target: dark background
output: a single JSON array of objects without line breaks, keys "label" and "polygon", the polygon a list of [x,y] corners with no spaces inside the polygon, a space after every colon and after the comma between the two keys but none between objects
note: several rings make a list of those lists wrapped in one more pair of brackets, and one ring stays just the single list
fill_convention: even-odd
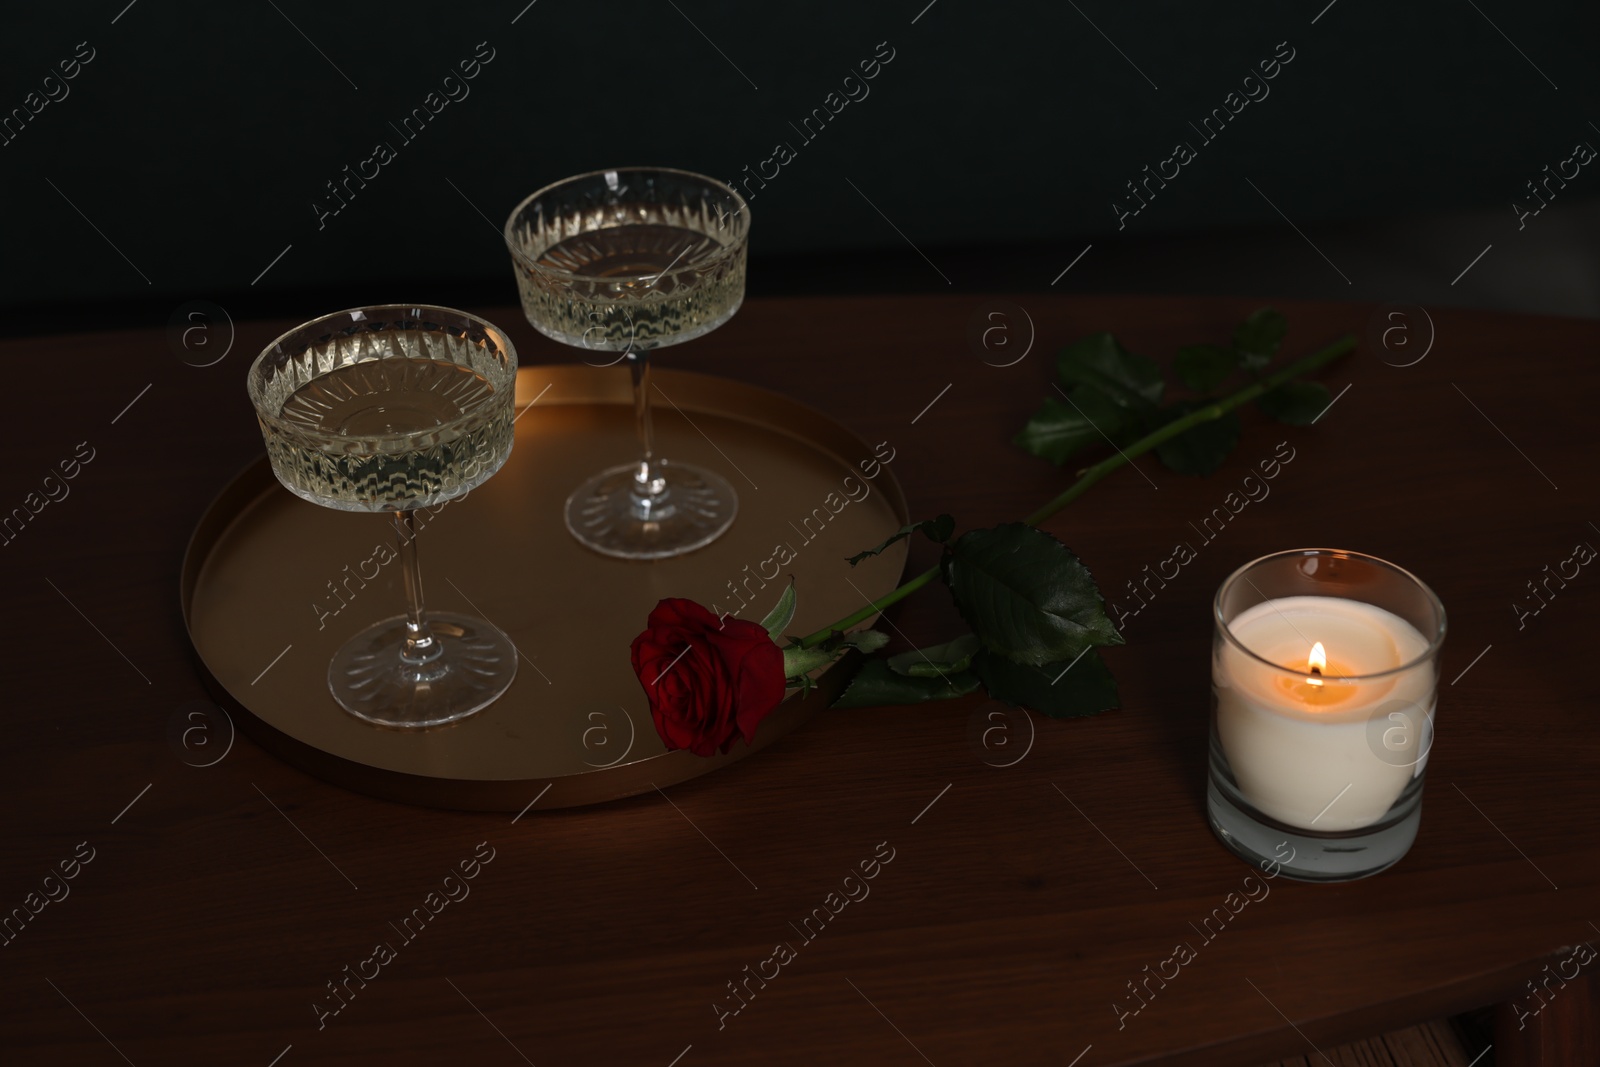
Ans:
[{"label": "dark background", "polygon": [[[636,163],[675,165],[733,180],[786,140],[798,154],[753,200],[751,293],[985,290],[1121,291],[1223,293],[1426,302],[1581,315],[1600,315],[1600,162],[1588,166],[1520,231],[1511,203],[1581,140],[1599,146],[1593,54],[1600,18],[1595,5],[1468,0],[1211,3],[977,3],[967,0],[762,5],[690,0],[457,4],[101,1],[12,9],[0,48],[0,115],[10,113],[85,41],[95,57],[0,153],[5,225],[0,250],[0,320],[9,334],[162,323],[186,300],[215,300],[235,317],[312,315],[365,302],[513,303],[515,291],[498,230],[513,204],[537,187],[575,172]],[[1286,40],[1296,55],[1213,143],[1203,145],[1191,128]],[[895,58],[809,145],[791,129],[883,42]],[[1199,156],[1120,232],[1112,203],[1147,163],[1153,167],[1185,139]],[[391,129],[482,43],[495,58],[408,144]],[[320,230],[312,202],[383,139],[398,155]]]},{"label": "dark background", "polygon": [[[7,908],[84,832],[116,834],[72,901],[27,936],[0,1025],[53,1063],[116,1062],[104,1036],[139,1062],[254,1062],[390,1056],[418,1061],[470,1042],[578,1049],[616,1048],[663,1065],[693,1036],[677,1008],[736,973],[782,914],[801,915],[840,850],[954,790],[907,834],[907,877],[805,977],[736,1025],[742,1046],[797,1058],[810,1043],[905,1057],[900,1027],[942,1063],[991,1059],[996,1040],[1068,1063],[1087,1004],[1148,961],[1152,939],[1212,907],[1243,873],[1205,833],[1201,801],[1206,597],[1234,563],[1287,543],[1356,543],[1422,568],[1450,602],[1451,744],[1440,748],[1423,841],[1392,879],[1283,897],[1228,941],[1211,974],[1162,997],[1165,1017],[1102,1055],[1233,1038],[1286,1049],[1290,1017],[1320,1042],[1487,1002],[1534,953],[1570,941],[1593,876],[1594,743],[1579,687],[1593,588],[1579,585],[1524,635],[1506,607],[1578,531],[1593,465],[1569,440],[1589,408],[1598,325],[1504,320],[1451,305],[1600,318],[1600,159],[1519,231],[1512,202],[1581,140],[1600,147],[1594,2],[1299,0],[1293,3],[719,3],[712,0],[504,0],[496,4],[96,1],[8,6],[0,27],[0,120],[86,41],[95,57],[0,153],[0,333],[13,335],[2,501],[15,508],[83,437],[104,456],[16,547],[6,591],[24,666],[10,699]],[[217,779],[176,772],[150,725],[202,695],[173,597],[185,536],[226,477],[262,455],[243,386],[244,366],[278,327],[243,323],[232,362],[207,372],[213,348],[158,344],[159,328],[196,301],[278,324],[364,303],[407,301],[508,308],[517,301],[499,223],[535,187],[594,167],[661,162],[732,179],[760,161],[882,41],[896,57],[753,201],[752,294],[922,291],[1195,293],[1195,301],[1029,299],[1051,344],[1104,328],[1166,361],[1179,342],[1212,339],[1260,302],[1301,297],[1435,307],[1452,355],[1411,368],[1351,357],[1328,382],[1351,392],[1304,440],[1307,467],[1160,602],[1120,662],[1131,712],[1040,731],[1040,749],[1004,782],[951,745],[971,710],[883,709],[861,720],[820,722],[667,805],[648,799],[519,825],[478,913],[360,1003],[367,1019],[317,1047],[301,993],[379,916],[412,907],[427,855],[453,862],[474,817],[369,802],[322,786],[242,741]],[[907,444],[898,470],[920,513],[994,521],[1046,496],[1067,476],[1006,442],[1047,389],[1048,359],[998,372],[959,347],[984,296],[952,301],[767,303],[685,353],[688,368],[736,375],[756,343],[777,342],[750,378]],[[1238,470],[1207,480],[1108,480],[1070,536],[1112,587],[1153,558],[1155,540],[1216,503]],[[1111,204],[1282,43],[1296,58],[1122,231]],[[482,42],[495,59],[407,146],[390,129]],[[382,139],[400,154],[320,231],[312,202]],[[1367,320],[1366,307],[1289,304],[1294,353]],[[943,640],[955,610],[926,597],[897,640]],[[771,896],[756,909],[712,847],[749,864]],[[562,358],[526,325],[507,323],[537,360]],[[363,881],[359,895],[322,866],[322,846]],[[86,340],[38,336],[116,326],[152,328]],[[1269,960],[1286,987],[1243,988]],[[1130,854],[1162,883],[1145,899]],[[853,1003],[846,972],[885,1010]],[[617,990],[647,1012],[617,1015]]]}]

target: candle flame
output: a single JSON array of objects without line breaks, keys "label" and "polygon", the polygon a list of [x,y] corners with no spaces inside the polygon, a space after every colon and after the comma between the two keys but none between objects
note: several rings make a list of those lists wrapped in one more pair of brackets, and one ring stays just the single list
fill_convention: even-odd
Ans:
[{"label": "candle flame", "polygon": [[[1308,657],[1309,672],[1314,676],[1324,674],[1327,665],[1325,649],[1321,642],[1314,642]],[[1314,686],[1320,686],[1325,683],[1318,677],[1313,677],[1307,680]]]}]

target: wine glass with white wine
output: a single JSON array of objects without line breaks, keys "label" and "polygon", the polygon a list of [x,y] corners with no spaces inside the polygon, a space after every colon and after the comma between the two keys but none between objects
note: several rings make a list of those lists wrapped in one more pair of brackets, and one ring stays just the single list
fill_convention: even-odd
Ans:
[{"label": "wine glass with white wine", "polygon": [[515,208],[505,226],[505,239],[514,262],[524,311],[531,325],[552,339],[597,353],[615,353],[606,364],[627,360],[632,373],[640,459],[599,473],[570,494],[565,511],[567,528],[583,544],[606,555],[631,559],[656,559],[682,555],[712,542],[731,525],[737,510],[738,496],[725,478],[709,470],[656,456],[651,415],[650,353],[654,349],[694,340],[728,321],[743,301],[750,216],[744,200],[728,185],[691,172],[662,168],[619,168],[575,176],[536,191]]},{"label": "wine glass with white wine", "polygon": [[248,386],[275,476],[296,496],[332,509],[390,513],[399,539],[396,560],[408,597],[407,614],[371,624],[341,647],[328,667],[331,694],[346,711],[370,723],[394,728],[423,728],[455,722],[487,706],[509,688],[516,671],[516,650],[506,635],[486,621],[459,613],[426,611],[417,559],[415,511],[453,500],[482,484],[502,466],[511,451],[516,352],[503,331],[474,315],[434,306],[389,305],[360,308],[324,316],[291,330],[266,347],[250,368]]}]

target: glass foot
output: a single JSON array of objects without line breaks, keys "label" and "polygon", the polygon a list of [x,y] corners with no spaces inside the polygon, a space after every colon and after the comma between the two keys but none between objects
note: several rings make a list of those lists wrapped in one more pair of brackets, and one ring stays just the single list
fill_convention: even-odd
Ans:
[{"label": "glass foot", "polygon": [[635,494],[637,463],[611,468],[585,482],[567,500],[565,513],[568,530],[584,545],[605,555],[628,559],[661,559],[685,554],[709,544],[729,528],[737,512],[737,495],[726,479],[701,468],[662,461],[653,464],[650,472],[666,486],[658,496],[647,500]]},{"label": "glass foot", "polygon": [[516,674],[517,649],[503,632],[483,620],[451,612],[428,612],[425,618],[442,651],[439,657],[421,669],[403,666],[400,657],[406,633],[404,617],[386,619],[361,631],[336,653],[329,667],[329,688],[335,700],[350,714],[375,725],[415,730],[453,723],[484,709],[508,689]]}]

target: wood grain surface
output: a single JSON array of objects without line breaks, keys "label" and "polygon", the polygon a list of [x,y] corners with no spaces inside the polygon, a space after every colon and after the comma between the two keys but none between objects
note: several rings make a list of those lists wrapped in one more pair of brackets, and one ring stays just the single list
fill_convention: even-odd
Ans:
[{"label": "wood grain surface", "polygon": [[[1590,411],[1600,388],[1600,323],[1433,309],[1383,321],[1372,306],[1286,303],[1293,355],[1354,331],[1364,345],[1321,375],[1339,398],[1314,428],[1282,428],[1248,412],[1242,446],[1216,475],[1183,479],[1143,457],[1047,523],[1090,564],[1109,599],[1186,540],[1199,554],[1126,625],[1127,646],[1110,651],[1123,709],[1067,723],[1013,715],[1002,747],[982,697],[916,708],[826,713],[755,758],[668,791],[596,808],[508,817],[410,808],[349,793],[281,765],[218,721],[184,737],[203,698],[177,608],[178,565],[193,523],[216,490],[262,448],[243,387],[247,363],[285,323],[239,323],[230,353],[209,367],[229,331],[213,322],[211,349],[184,351],[163,328],[5,342],[0,514],[56,494],[0,547],[7,659],[0,908],[13,918],[0,949],[0,1058],[9,1064],[756,1064],[1252,1064],[1293,1057],[1458,1010],[1532,995],[1526,982],[1600,933],[1600,747],[1593,674],[1600,571],[1545,585],[1539,613],[1529,592],[1585,542],[1600,546]],[[1360,883],[1322,887],[1278,880],[1209,943],[1192,929],[1252,872],[1213,840],[1203,811],[1211,596],[1229,570],[1267,551],[1308,545],[1359,548],[1415,570],[1450,612],[1437,731],[1418,842],[1396,869]],[[826,411],[870,441],[890,440],[914,515],[950,511],[963,529],[1019,518],[1070,477],[1009,443],[1050,388],[1056,349],[1100,328],[1167,365],[1180,344],[1221,340],[1261,300],[1029,296],[990,319],[999,301],[972,296],[751,301],[727,327],[661,359],[779,389]],[[1296,458],[1209,543],[1191,529],[1283,441]],[[931,588],[890,612],[899,643],[932,643],[956,630],[948,597]],[[1186,940],[1198,955],[1132,1016],[1129,986]],[[525,363],[573,360],[504,306],[487,313],[513,334]],[[870,892],[802,935],[799,925],[877,854]],[[44,481],[83,444],[93,453],[68,482]],[[763,985],[754,974],[783,942],[793,956]],[[476,874],[441,901],[446,876],[477,856]],[[1404,325],[1387,352],[1369,340],[1374,325]],[[593,604],[547,605],[580,628]]]}]

